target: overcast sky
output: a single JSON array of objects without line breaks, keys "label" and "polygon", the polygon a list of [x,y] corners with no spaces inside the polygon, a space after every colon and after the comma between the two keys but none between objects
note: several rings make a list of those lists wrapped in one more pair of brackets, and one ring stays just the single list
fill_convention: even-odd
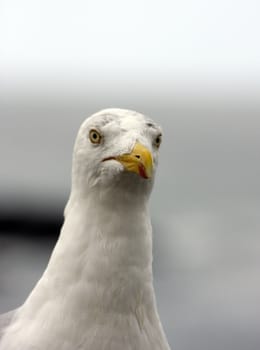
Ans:
[{"label": "overcast sky", "polygon": [[258,0],[221,0],[217,1],[197,0],[171,1],[137,0],[127,1],[113,0],[109,1],[33,0],[2,0],[0,6],[1,61],[0,66],[1,74],[16,75],[40,75],[51,74],[55,71],[61,73],[74,74],[88,72],[98,68],[102,72],[108,69],[112,71],[121,68],[128,68],[130,73],[136,69],[147,73],[156,68],[158,73],[168,74],[172,72],[182,76],[203,75],[213,78],[226,78],[239,75],[253,78],[260,74],[259,21],[260,4]]}]

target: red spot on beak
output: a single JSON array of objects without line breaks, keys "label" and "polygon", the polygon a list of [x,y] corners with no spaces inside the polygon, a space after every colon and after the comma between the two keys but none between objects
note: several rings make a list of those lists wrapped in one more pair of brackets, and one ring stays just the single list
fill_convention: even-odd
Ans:
[{"label": "red spot on beak", "polygon": [[146,173],[145,168],[143,165],[144,164],[140,164],[138,167],[139,171],[139,175],[144,178],[147,179],[148,179],[148,177]]}]

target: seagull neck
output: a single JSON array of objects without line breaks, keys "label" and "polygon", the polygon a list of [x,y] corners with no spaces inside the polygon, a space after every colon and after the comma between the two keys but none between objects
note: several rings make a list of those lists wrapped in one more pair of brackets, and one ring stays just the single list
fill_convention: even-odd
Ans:
[{"label": "seagull neck", "polygon": [[152,240],[150,219],[148,213],[147,205],[143,203],[130,208],[124,203],[114,203],[114,206],[105,207],[100,204],[93,205],[91,201],[87,200],[83,202],[74,202],[69,209],[58,241],[46,270],[35,291],[43,291],[47,296],[51,290],[63,300],[73,300],[84,308],[99,308],[100,304],[108,312],[131,312],[132,308],[142,303],[142,297],[146,298],[147,309],[153,309],[152,262]]},{"label": "seagull neck", "polygon": [[[67,208],[67,213],[60,237],[53,252],[49,263],[42,277],[28,298],[22,310],[22,317],[27,320],[32,320],[37,334],[43,329],[51,335],[61,323],[63,328],[67,329],[68,334],[72,333],[77,336],[77,331],[88,330],[90,326],[104,325],[104,331],[110,328],[111,320],[117,325],[122,325],[123,329],[133,328],[133,330],[153,324],[159,333],[162,332],[156,328],[159,324],[153,287],[152,268],[152,240],[150,219],[148,213],[147,202],[141,201],[134,206],[124,203],[119,203],[115,200],[114,205],[107,206],[98,202],[93,202],[89,197],[87,201],[73,200]],[[83,328],[71,327],[70,319],[76,320]],[[51,318],[47,317],[51,314]]]},{"label": "seagull neck", "polygon": [[[122,240],[127,239],[127,241],[134,240],[136,245],[139,239],[142,239],[147,236],[151,236],[151,227],[148,207],[147,198],[143,197],[133,201],[131,196],[120,197],[120,194],[115,194],[114,197],[106,197],[101,195],[98,197],[90,193],[87,198],[79,198],[78,200],[74,200],[74,205],[71,206],[65,219],[63,231],[67,235],[72,234],[66,230],[67,226],[73,223],[74,227],[74,234],[80,234],[81,243],[87,242],[87,244],[96,244],[99,240],[103,239],[112,243],[113,244],[118,240]],[[72,240],[71,236],[67,239]]]},{"label": "seagull neck", "polygon": [[[114,200],[98,200],[91,195],[84,199],[73,200],[68,207],[64,224],[61,233],[60,238],[55,248],[49,264],[49,270],[56,266],[59,261],[64,270],[64,260],[67,260],[70,265],[69,272],[74,266],[81,274],[81,278],[88,280],[94,269],[96,274],[101,274],[105,271],[116,274],[133,268],[151,277],[152,267],[152,243],[151,226],[147,201],[141,200],[132,203],[129,198],[121,201],[115,196]],[[60,273],[59,268],[56,272]]]}]

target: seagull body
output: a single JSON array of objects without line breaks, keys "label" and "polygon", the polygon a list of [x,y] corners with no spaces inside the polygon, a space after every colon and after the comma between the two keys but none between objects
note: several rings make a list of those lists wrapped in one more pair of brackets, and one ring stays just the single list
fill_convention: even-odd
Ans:
[{"label": "seagull body", "polygon": [[0,350],[166,350],[170,349],[163,331],[157,310],[153,284],[152,261],[152,231],[148,207],[148,203],[158,159],[158,151],[162,130],[150,119],[136,112],[118,109],[107,109],[88,117],[80,128],[74,148],[72,174],[72,187],[70,197],[65,209],[65,219],[60,235],[45,272],[23,305],[12,314],[3,328],[0,340]]}]

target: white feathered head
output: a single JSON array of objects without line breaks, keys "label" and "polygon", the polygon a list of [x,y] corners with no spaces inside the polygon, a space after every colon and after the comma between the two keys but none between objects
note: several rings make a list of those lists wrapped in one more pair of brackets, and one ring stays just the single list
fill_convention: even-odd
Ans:
[{"label": "white feathered head", "polygon": [[86,119],[81,126],[78,133],[75,144],[73,157],[72,180],[72,190],[84,196],[90,192],[98,189],[99,193],[112,193],[116,196],[117,193],[122,192],[130,194],[142,193],[149,194],[151,190],[158,161],[158,152],[161,141],[162,133],[161,128],[150,119],[143,115],[134,111],[121,109],[107,109],[99,112]]}]

